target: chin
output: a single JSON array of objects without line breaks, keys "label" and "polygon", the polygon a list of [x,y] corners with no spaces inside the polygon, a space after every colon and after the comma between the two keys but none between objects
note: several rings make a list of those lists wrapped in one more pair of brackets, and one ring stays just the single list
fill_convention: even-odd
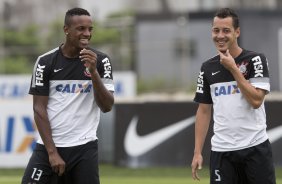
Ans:
[{"label": "chin", "polygon": [[219,50],[220,52],[225,54],[227,50],[226,49],[223,49]]},{"label": "chin", "polygon": [[82,49],[87,48],[90,46],[88,45],[80,45],[79,47]]},{"label": "chin", "polygon": [[227,49],[225,48],[217,48],[219,52],[220,51],[222,53],[226,53]]}]

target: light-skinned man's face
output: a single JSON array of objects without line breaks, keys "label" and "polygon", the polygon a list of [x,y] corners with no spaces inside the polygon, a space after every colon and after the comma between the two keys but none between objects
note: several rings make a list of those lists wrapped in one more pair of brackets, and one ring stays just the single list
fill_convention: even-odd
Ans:
[{"label": "light-skinned man's face", "polygon": [[227,49],[232,50],[232,48],[234,48],[238,46],[237,39],[238,38],[240,34],[240,28],[234,29],[232,22],[233,23],[232,19],[231,17],[223,18],[215,17],[213,21],[212,30],[212,38],[215,45],[218,51],[225,53]]}]

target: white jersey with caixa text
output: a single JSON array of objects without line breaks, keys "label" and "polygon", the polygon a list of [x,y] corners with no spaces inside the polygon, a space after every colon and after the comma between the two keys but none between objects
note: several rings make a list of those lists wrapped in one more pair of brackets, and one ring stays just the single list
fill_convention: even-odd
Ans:
[{"label": "white jersey with caixa text", "polygon": [[[81,145],[93,140],[97,139],[96,133],[100,118],[100,110],[95,101],[91,76],[79,58],[66,58],[62,53],[60,47],[58,47],[38,57],[38,58],[35,64],[29,93],[33,95],[49,96],[47,110],[52,132],[52,136],[55,143],[56,147],[67,147]],[[107,89],[114,92],[114,88],[111,64],[108,55],[93,49],[91,50],[97,54],[97,69],[102,81]],[[43,144],[42,140],[39,136],[38,143]]]},{"label": "white jersey with caixa text", "polygon": [[[266,131],[266,117],[264,103],[257,109],[254,109],[245,99],[237,85],[237,83],[231,73],[220,64],[219,55],[217,55],[202,64],[201,70],[198,77],[196,93],[194,101],[200,103],[213,104],[214,134],[211,141],[213,151],[230,151],[239,150],[257,145],[268,139]],[[266,90],[268,93],[270,89],[268,66],[266,57],[262,54],[256,53],[251,51],[243,50],[241,54],[235,59],[235,61],[239,69],[244,76],[254,87]]]}]

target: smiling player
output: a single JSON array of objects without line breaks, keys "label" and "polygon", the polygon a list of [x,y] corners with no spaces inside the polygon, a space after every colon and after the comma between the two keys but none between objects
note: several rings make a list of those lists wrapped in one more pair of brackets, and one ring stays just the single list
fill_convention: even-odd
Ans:
[{"label": "smiling player", "polygon": [[212,28],[212,39],[218,51],[218,55],[203,63],[199,74],[196,93],[194,101],[199,103],[198,109],[196,114],[195,133],[195,144],[194,155],[191,166],[193,178],[199,180],[198,169],[201,169],[203,163],[202,150],[206,136],[208,130],[213,108],[214,132],[211,142],[210,171],[210,184],[275,184],[275,176],[273,163],[271,146],[266,131],[266,119],[264,103],[265,96],[270,90],[269,77],[267,59],[263,54],[250,51],[244,49],[239,46],[237,40],[240,35],[239,19],[235,12],[228,8],[223,8],[218,11],[213,19]]},{"label": "smiling player", "polygon": [[80,8],[74,8],[66,12],[65,19],[64,31],[66,38],[65,42],[58,47],[38,57],[34,69],[29,93],[33,96],[33,103],[34,117],[40,136],[26,169],[22,181],[23,184],[36,183],[45,184],[57,184],[61,183],[74,184],[99,184],[98,159],[98,143],[96,133],[100,118],[100,110],[107,112],[111,110],[114,102],[114,89],[111,64],[108,55],[88,47],[92,35],[93,25],[89,12]]}]

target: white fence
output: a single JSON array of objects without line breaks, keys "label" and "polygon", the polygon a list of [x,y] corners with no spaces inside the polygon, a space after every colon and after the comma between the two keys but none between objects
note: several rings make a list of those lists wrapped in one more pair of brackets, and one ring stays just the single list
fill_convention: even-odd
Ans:
[{"label": "white fence", "polygon": [[[32,101],[32,97],[28,93],[30,83],[31,75],[0,75],[0,167],[4,168],[21,167],[25,166],[32,152],[36,137],[38,134],[33,120]],[[115,88],[116,90],[115,95],[117,98],[130,97],[134,97],[136,94],[136,78],[134,73],[130,72],[120,72],[114,73]]]}]

